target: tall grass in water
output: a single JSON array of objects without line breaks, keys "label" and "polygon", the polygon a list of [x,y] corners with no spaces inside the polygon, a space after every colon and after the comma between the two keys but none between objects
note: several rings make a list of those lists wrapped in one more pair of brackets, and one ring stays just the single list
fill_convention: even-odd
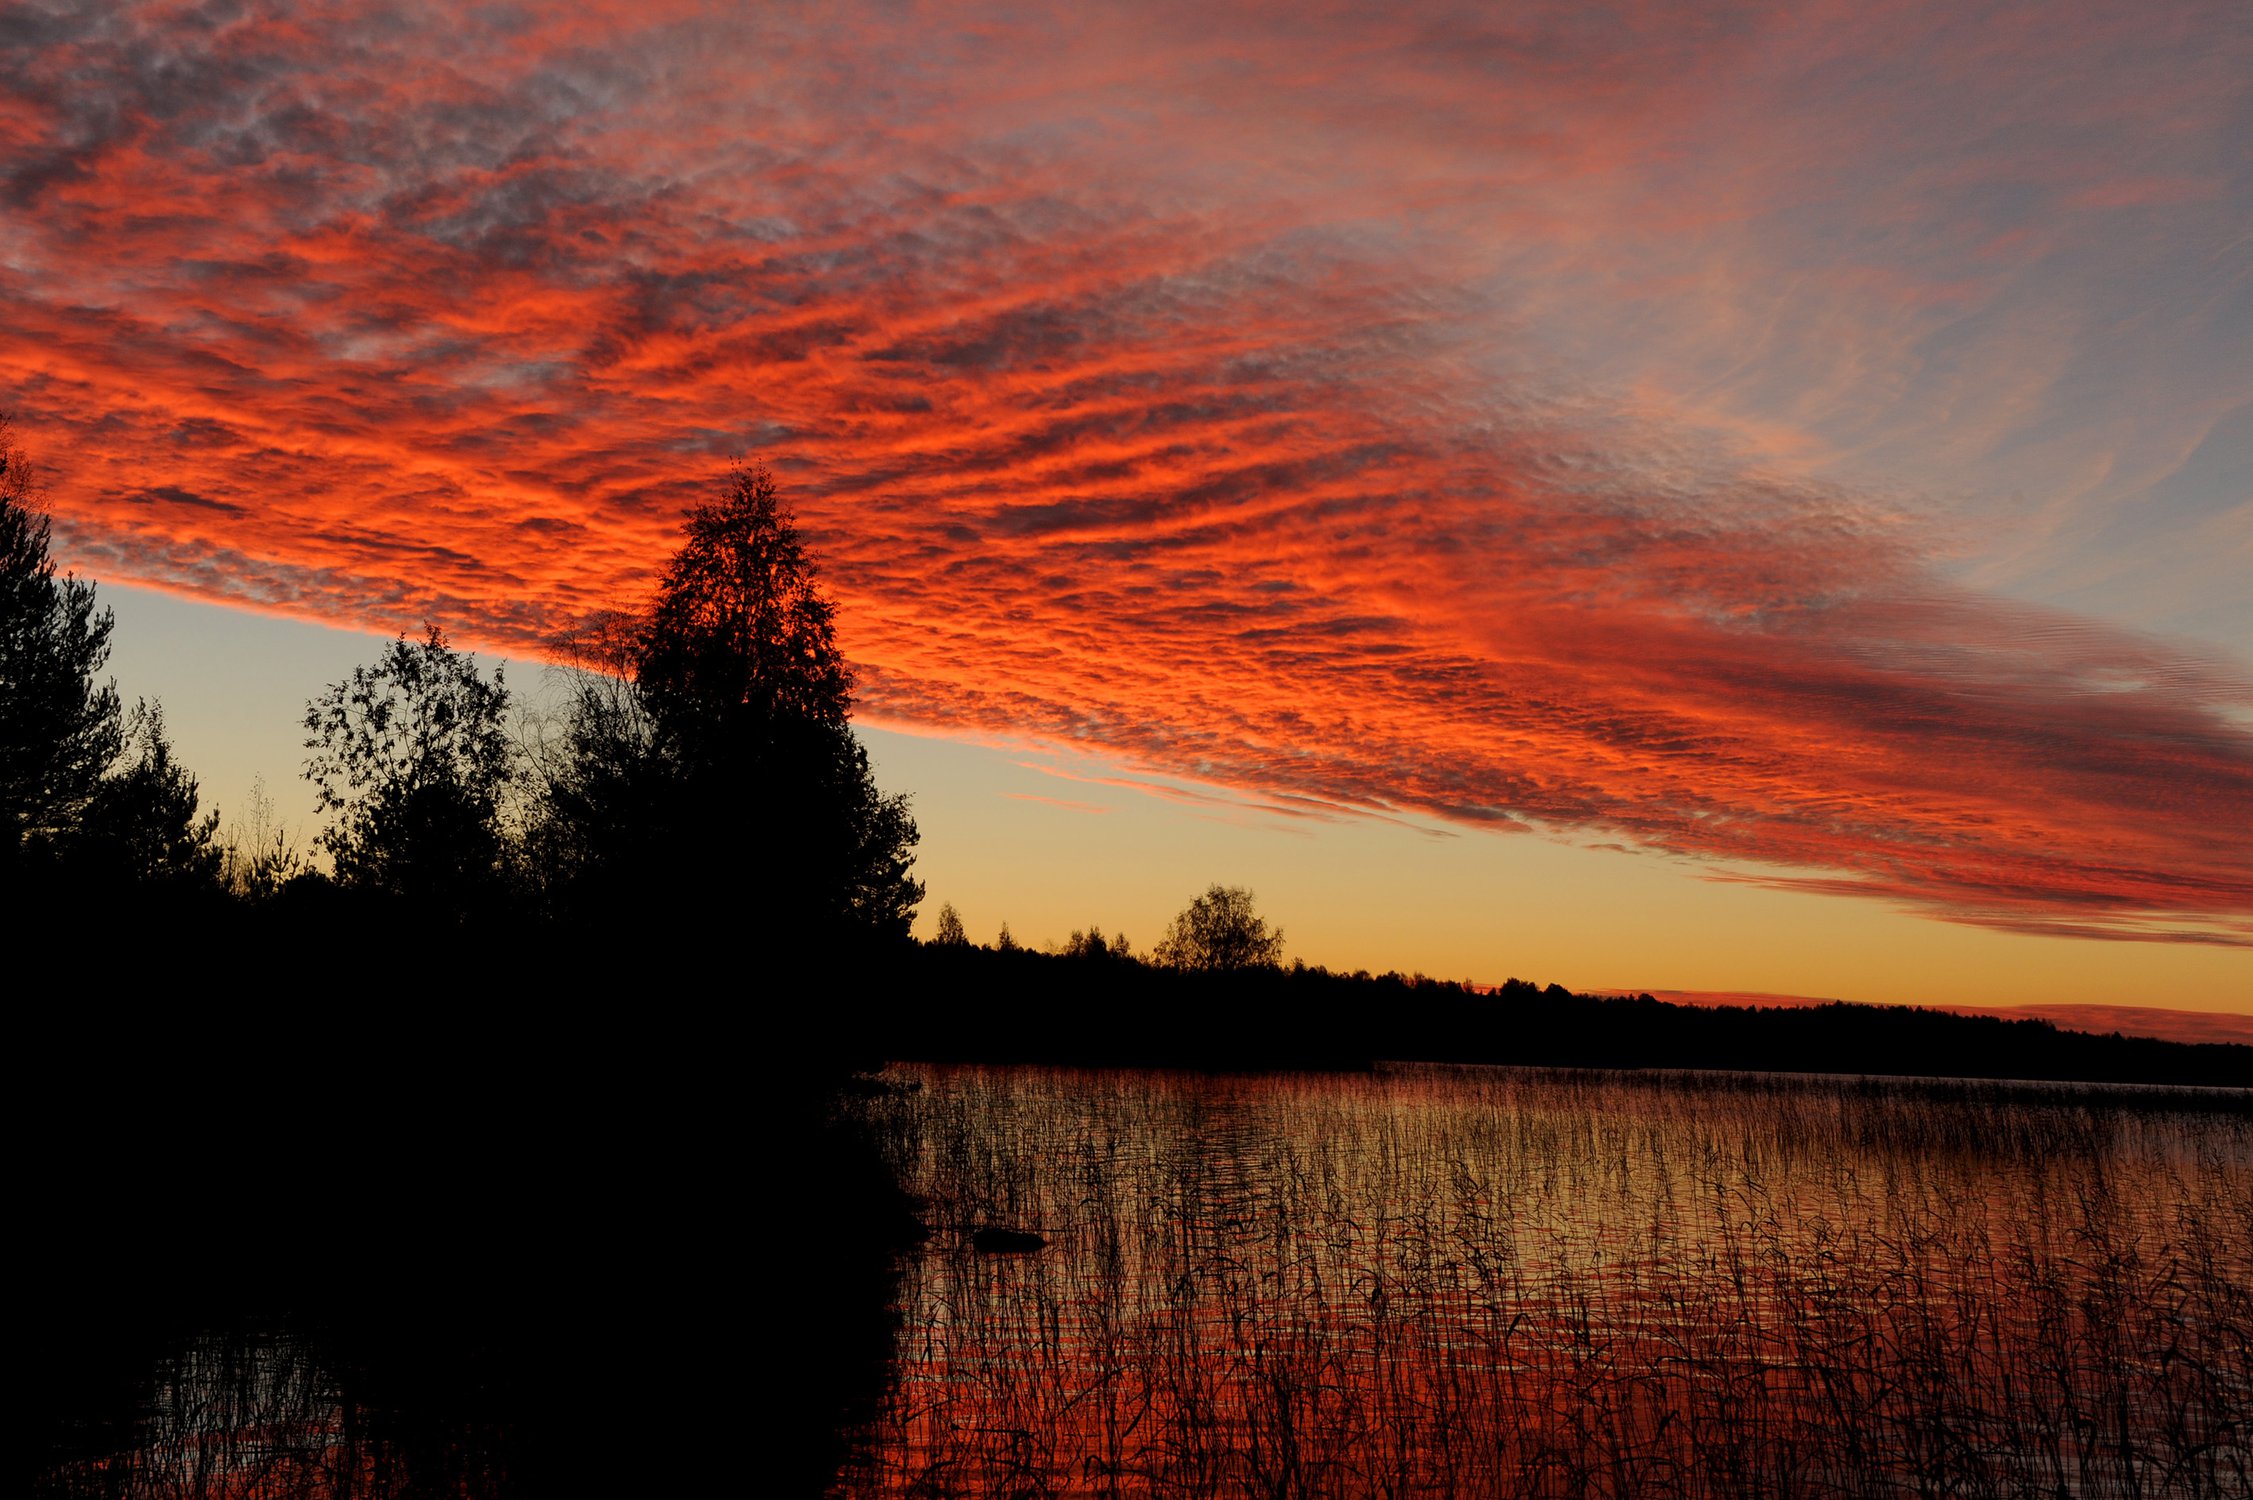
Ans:
[{"label": "tall grass in water", "polygon": [[310,1341],[282,1329],[245,1325],[208,1330],[179,1340],[156,1362],[140,1404],[122,1434],[106,1434],[80,1455],[52,1454],[28,1493],[57,1500],[403,1500],[411,1495],[486,1500],[509,1492],[508,1476],[494,1467],[491,1446],[463,1427],[404,1432],[396,1416],[349,1395]]},{"label": "tall grass in water", "polygon": [[[906,1272],[898,1383],[839,1486],[853,1495],[2248,1496],[2253,1484],[2253,1125],[2242,1098],[2032,1087],[1475,1070],[1256,1078],[977,1069],[924,1071],[928,1087],[872,1106],[936,1233]],[[1032,1228],[1050,1242],[1037,1255],[980,1255],[969,1232],[984,1223]]]}]

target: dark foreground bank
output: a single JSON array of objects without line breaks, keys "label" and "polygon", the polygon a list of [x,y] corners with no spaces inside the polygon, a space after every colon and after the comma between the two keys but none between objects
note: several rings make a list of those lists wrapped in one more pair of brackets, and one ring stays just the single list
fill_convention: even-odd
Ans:
[{"label": "dark foreground bank", "polygon": [[387,1006],[280,1023],[201,1006],[195,1029],[118,1017],[114,1033],[40,1045],[17,1238],[32,1251],[15,1341],[23,1403],[13,1493],[29,1496],[474,1497],[821,1492],[843,1456],[841,1434],[881,1396],[894,1331],[892,1250],[912,1221],[875,1155],[837,1102],[847,1058],[775,1060],[739,1018],[636,1023],[632,1008],[510,1004],[506,1026],[406,993]]}]

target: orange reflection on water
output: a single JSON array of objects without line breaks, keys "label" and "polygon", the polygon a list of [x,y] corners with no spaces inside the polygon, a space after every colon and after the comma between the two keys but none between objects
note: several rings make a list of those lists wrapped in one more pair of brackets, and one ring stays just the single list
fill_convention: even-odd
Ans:
[{"label": "orange reflection on water", "polygon": [[[1442,1070],[1268,1079],[968,1070],[931,1072],[924,1092],[882,1106],[937,1233],[906,1274],[898,1385],[843,1485],[850,1493],[1176,1495],[1936,1493],[2243,1494],[2253,1379],[2253,1122],[2241,1099],[2023,1087]],[[987,1223],[1033,1228],[1049,1243],[1032,1255],[979,1255],[968,1230]]]}]

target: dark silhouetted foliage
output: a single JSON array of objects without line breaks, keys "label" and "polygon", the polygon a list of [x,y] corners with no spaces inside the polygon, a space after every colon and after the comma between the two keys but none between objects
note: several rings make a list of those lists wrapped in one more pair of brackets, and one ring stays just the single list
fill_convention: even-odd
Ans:
[{"label": "dark silhouetted foliage", "polygon": [[460,919],[486,907],[498,892],[503,874],[503,805],[514,774],[513,751],[505,726],[509,697],[500,671],[487,683],[468,654],[450,648],[434,625],[422,641],[394,640],[374,665],[361,667],[307,704],[306,778],[314,783],[321,808],[334,819],[318,840],[334,861],[337,881],[345,887],[402,898]]},{"label": "dark silhouetted foliage", "polygon": [[1270,929],[1254,908],[1252,891],[1215,884],[1194,900],[1175,919],[1153,952],[1153,959],[1163,967],[1195,972],[1225,972],[1272,967],[1281,962],[1283,935],[1280,929]]},{"label": "dark silhouetted foliage", "polygon": [[957,910],[951,902],[942,904],[938,915],[934,943],[950,946],[963,946],[968,944],[967,932]]},{"label": "dark silhouetted foliage", "polygon": [[2032,1019],[1967,1016],[1916,1008],[1838,1003],[1800,1008],[1696,1007],[1637,997],[1588,996],[1514,979],[1491,989],[1417,976],[1337,973],[1304,965],[1199,971],[1097,955],[925,944],[890,988],[897,1000],[856,1010],[853,1024],[864,1045],[896,1060],[1227,1068],[1363,1068],[1382,1061],[1923,1076],[2253,1087],[2253,1046],[2092,1035]]},{"label": "dark silhouetted foliage", "polygon": [[1134,957],[1130,941],[1122,934],[1105,935],[1100,926],[1092,924],[1086,931],[1075,929],[1058,950],[1062,956],[1099,962],[1130,960]]},{"label": "dark silhouetted foliage", "polygon": [[539,787],[527,836],[527,861],[554,906],[571,915],[622,911],[645,899],[658,872],[671,869],[674,832],[667,821],[681,795],[675,769],[658,750],[654,723],[633,678],[642,622],[616,614],[601,617],[577,635],[558,643],[562,669],[569,677],[570,699],[556,722],[536,726],[531,769]]},{"label": "dark silhouetted foliage", "polygon": [[766,471],[738,468],[722,501],[694,509],[645,617],[603,621],[570,650],[577,673],[571,709],[541,754],[542,808],[532,843],[558,906],[566,910],[660,909],[711,931],[808,940],[829,932],[904,940],[923,888],[909,876],[917,835],[905,798],[879,792],[864,749],[848,724],[853,674],[835,647],[833,607]]},{"label": "dark silhouetted foliage", "polygon": [[30,851],[65,839],[83,818],[124,743],[122,716],[115,686],[95,680],[107,662],[113,620],[109,610],[96,610],[94,584],[57,571],[49,553],[50,522],[38,507],[37,479],[4,418],[0,418],[0,879]]},{"label": "dark silhouetted foliage", "polygon": [[238,900],[254,907],[274,899],[291,881],[310,873],[311,865],[291,828],[278,815],[262,776],[255,779],[245,807],[230,826],[222,842],[220,879],[226,890]]},{"label": "dark silhouetted foliage", "polygon": [[133,708],[125,729],[126,752],[99,784],[78,827],[63,848],[66,861],[84,875],[112,884],[217,892],[224,853],[217,839],[219,813],[200,814],[197,779],[176,762],[165,732],[161,706],[144,700]]},{"label": "dark silhouetted foliage", "polygon": [[739,752],[746,741],[815,725],[842,728],[849,715],[853,675],[834,644],[834,604],[820,591],[814,567],[767,470],[740,467],[731,474],[726,499],[691,510],[684,525],[685,539],[663,574],[635,659],[635,678],[660,733],[682,758]]}]

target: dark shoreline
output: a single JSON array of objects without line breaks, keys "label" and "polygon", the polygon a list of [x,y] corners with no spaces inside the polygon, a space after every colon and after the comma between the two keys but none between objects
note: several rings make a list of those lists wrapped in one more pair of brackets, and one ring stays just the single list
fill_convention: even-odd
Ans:
[{"label": "dark shoreline", "polygon": [[1208,974],[1172,972],[1128,961],[927,945],[906,956],[863,1016],[859,1034],[889,1055],[933,1060],[1211,1067],[1368,1067],[1383,1059],[1419,1062],[2138,1084],[2253,1089],[2253,1045],[2185,1042],[2068,1031],[2042,1020],[1997,1018],[1915,1008],[1850,1004],[1739,1009],[1682,1005],[1644,997],[1590,996],[1514,980],[1489,990],[1419,976],[1343,974],[1302,967]]},{"label": "dark shoreline", "polygon": [[[709,1050],[665,1055],[647,1045],[532,1045],[524,1027],[433,1027],[415,1014],[417,1046],[332,1024],[319,1044],[255,1045],[240,1023],[156,1046],[147,1032],[98,1052],[83,1039],[20,1103],[38,1123],[19,1198],[28,1254],[16,1345],[33,1380],[19,1454],[25,1496],[75,1500],[146,1493],[167,1464],[226,1450],[238,1432],[210,1412],[256,1412],[266,1464],[297,1466],[304,1481],[273,1493],[478,1497],[725,1493],[754,1472],[766,1493],[819,1495],[845,1456],[844,1436],[881,1396],[894,1333],[894,1256],[915,1234],[913,1217],[845,1098],[845,1059],[782,1068]],[[778,1392],[752,1405],[754,1386],[778,1369]],[[229,1372],[208,1390],[178,1371]],[[787,1434],[746,1456],[748,1434]],[[220,1424],[186,1442],[182,1426]]]}]

